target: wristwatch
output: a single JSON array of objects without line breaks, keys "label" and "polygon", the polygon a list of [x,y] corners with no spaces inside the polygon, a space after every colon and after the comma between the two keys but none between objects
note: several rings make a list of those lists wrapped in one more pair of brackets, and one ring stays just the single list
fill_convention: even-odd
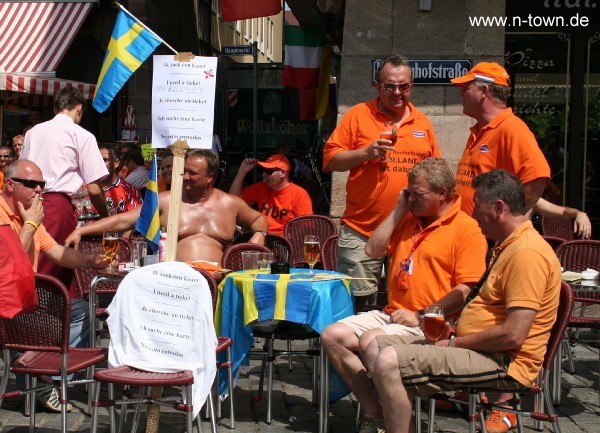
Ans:
[{"label": "wristwatch", "polygon": [[455,335],[453,335],[449,338],[448,347],[454,347],[454,343]]}]

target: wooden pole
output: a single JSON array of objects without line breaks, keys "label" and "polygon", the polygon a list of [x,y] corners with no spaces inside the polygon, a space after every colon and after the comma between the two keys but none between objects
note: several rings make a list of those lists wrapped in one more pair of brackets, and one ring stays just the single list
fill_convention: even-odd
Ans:
[{"label": "wooden pole", "polygon": [[[174,155],[173,164],[171,189],[167,227],[167,243],[166,248],[165,261],[175,261],[177,248],[180,210],[182,190],[185,155],[189,147],[186,140],[178,140],[169,147]],[[157,433],[158,431],[160,416],[160,405],[156,404],[148,404],[146,427],[146,433]],[[152,387],[149,395],[153,398],[159,398],[162,394],[162,387]]]}]

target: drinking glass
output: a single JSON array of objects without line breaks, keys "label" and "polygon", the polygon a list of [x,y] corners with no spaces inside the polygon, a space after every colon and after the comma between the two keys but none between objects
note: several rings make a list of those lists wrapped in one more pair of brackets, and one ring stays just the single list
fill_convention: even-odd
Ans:
[{"label": "drinking glass", "polygon": [[304,257],[309,266],[311,277],[314,276],[313,268],[316,263],[319,259],[321,254],[321,249],[320,240],[319,236],[315,235],[308,235],[304,237],[303,249]]},{"label": "drinking glass", "polygon": [[258,269],[261,271],[269,271],[271,263],[274,261],[274,254],[270,252],[261,252],[259,255],[258,265]]},{"label": "drinking glass", "polygon": [[[395,127],[395,125],[386,123],[384,130],[380,132],[380,139],[391,140],[391,146],[394,147],[397,140],[397,133]],[[381,157],[381,162],[387,162],[392,160],[388,152],[386,155]]]},{"label": "drinking glass", "polygon": [[435,344],[443,335],[445,328],[445,320],[442,306],[438,304],[433,304],[426,307],[422,323],[423,332],[430,343]]},{"label": "drinking glass", "polygon": [[257,271],[259,266],[259,256],[260,252],[256,251],[242,251],[241,253],[243,270]]},{"label": "drinking glass", "polygon": [[112,230],[105,230],[103,233],[102,245],[103,251],[105,256],[110,259],[108,268],[107,269],[108,272],[113,273],[114,269],[111,262],[118,252],[119,248],[118,231]]}]

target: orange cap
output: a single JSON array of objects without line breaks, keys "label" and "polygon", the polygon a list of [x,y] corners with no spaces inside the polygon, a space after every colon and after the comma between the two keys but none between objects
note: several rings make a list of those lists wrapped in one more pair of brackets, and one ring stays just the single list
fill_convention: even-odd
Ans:
[{"label": "orange cap", "polygon": [[468,73],[460,77],[455,78],[451,80],[454,84],[459,85],[467,83],[475,80],[479,80],[487,83],[510,87],[510,76],[502,66],[495,62],[481,62],[473,67]]},{"label": "orange cap", "polygon": [[259,165],[264,168],[270,169],[274,168],[283,170],[290,171],[291,167],[290,163],[287,157],[282,154],[275,154],[270,157],[264,162],[258,162],[258,166]]}]

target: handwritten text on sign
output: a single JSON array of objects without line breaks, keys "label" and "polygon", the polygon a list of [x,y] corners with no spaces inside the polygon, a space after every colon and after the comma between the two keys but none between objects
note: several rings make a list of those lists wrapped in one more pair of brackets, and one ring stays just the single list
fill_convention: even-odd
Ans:
[{"label": "handwritten text on sign", "polygon": [[152,98],[152,148],[164,148],[172,144],[177,140],[186,140],[190,148],[211,149],[213,130],[215,90],[217,63],[217,57],[195,57],[189,61],[183,62],[175,61],[173,55],[153,56],[154,64]]},{"label": "handwritten text on sign", "polygon": [[[156,278],[151,295],[141,300],[141,313],[145,319],[139,323],[139,329],[147,335],[153,336],[146,342],[141,342],[141,346],[148,351],[184,358],[182,352],[178,347],[184,347],[192,341],[191,330],[191,323],[194,319],[193,312],[193,304],[189,304],[192,297],[188,294],[190,290],[197,290],[198,279],[157,271],[152,272]],[[179,279],[180,284],[176,283]]]}]

